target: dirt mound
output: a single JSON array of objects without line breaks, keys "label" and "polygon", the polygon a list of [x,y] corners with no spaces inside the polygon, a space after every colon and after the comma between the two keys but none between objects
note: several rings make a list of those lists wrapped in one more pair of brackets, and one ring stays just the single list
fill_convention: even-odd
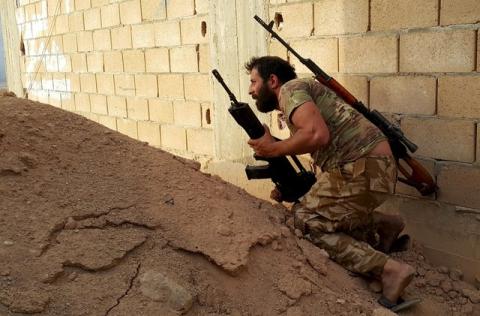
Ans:
[{"label": "dirt mound", "polygon": [[[200,172],[198,164],[177,157],[107,129],[82,117],[47,105],[7,96],[0,98],[0,276],[0,315],[36,314],[41,315],[366,315],[385,313],[375,302],[378,295],[371,292],[365,279],[347,274],[343,269],[327,259],[321,250],[296,237],[284,224],[288,213],[286,209],[252,197],[242,190],[219,179]],[[421,268],[418,278],[407,294],[424,297],[426,303],[408,313],[412,315],[432,315],[476,312],[477,291],[460,281],[459,273],[450,273],[456,280],[419,260],[420,253],[416,250],[402,255]]]}]

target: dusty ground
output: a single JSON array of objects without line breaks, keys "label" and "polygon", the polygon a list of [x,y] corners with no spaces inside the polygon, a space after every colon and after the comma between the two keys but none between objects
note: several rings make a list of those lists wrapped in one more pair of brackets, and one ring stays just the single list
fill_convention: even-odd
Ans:
[{"label": "dusty ground", "polygon": [[[252,197],[242,190],[219,179],[200,172],[196,163],[178,158],[117,133],[77,115],[46,105],[12,97],[0,97],[0,315],[230,315],[389,315],[375,303],[378,295],[371,290],[367,280],[350,274],[324,256],[321,250],[295,237],[285,225],[286,209]],[[480,292],[460,280],[462,272],[430,267],[417,247],[400,256],[418,269],[418,276],[405,296],[423,298],[425,302],[403,315],[480,315]]]}]

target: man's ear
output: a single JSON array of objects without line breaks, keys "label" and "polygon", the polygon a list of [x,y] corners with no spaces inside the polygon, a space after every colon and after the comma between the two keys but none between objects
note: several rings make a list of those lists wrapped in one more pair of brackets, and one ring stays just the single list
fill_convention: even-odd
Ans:
[{"label": "man's ear", "polygon": [[275,89],[279,87],[280,86],[280,82],[278,76],[274,74],[271,74],[268,81],[270,85],[270,88]]}]

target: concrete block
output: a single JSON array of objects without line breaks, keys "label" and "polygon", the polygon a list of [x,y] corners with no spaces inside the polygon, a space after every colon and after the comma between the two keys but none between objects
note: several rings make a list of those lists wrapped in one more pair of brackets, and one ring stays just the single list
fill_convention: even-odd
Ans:
[{"label": "concrete block", "polygon": [[150,97],[158,97],[158,91],[157,76],[152,74],[137,74],[139,75],[135,75],[135,79],[136,93],[137,96]]},{"label": "concrete block", "polygon": [[73,0],[63,0],[61,4],[61,12],[65,14],[69,14],[73,12],[74,12],[75,8],[74,2],[76,2]]},{"label": "concrete block", "polygon": [[45,90],[53,90],[53,85],[52,74],[50,73],[45,73],[41,74],[42,89]]},{"label": "concrete block", "polygon": [[43,58],[44,61],[45,69],[48,72],[57,72],[58,70],[58,59],[56,55],[48,55]]},{"label": "concrete block", "polygon": [[120,117],[125,118],[127,117],[126,97],[114,96],[107,96],[107,106],[109,115],[116,117]]},{"label": "concrete block", "polygon": [[369,36],[342,38],[339,41],[339,64],[340,72],[347,73],[392,73],[397,72],[397,60],[398,58],[397,39],[395,35],[387,36]]},{"label": "concrete block", "polygon": [[449,30],[438,32],[423,32],[409,33],[400,35],[400,72],[469,72],[475,70],[475,53],[476,35],[474,30]]},{"label": "concrete block", "polygon": [[67,15],[59,15],[61,16],[57,16],[55,24],[55,30],[56,34],[62,34],[67,33],[70,31],[69,28],[69,16]]},{"label": "concrete block", "polygon": [[123,74],[115,74],[114,76],[115,86],[115,90],[117,95],[126,96],[134,96],[135,94],[135,80],[133,75]]},{"label": "concrete block", "polygon": [[440,17],[440,25],[463,24],[472,24],[480,22],[480,2],[477,0],[464,0],[460,1],[452,0],[442,0],[441,4]]},{"label": "concrete block", "polygon": [[70,15],[69,16],[69,30],[70,32],[74,32],[83,31],[84,29],[84,21],[83,12],[76,12]]},{"label": "concrete block", "polygon": [[51,36],[50,41],[49,47],[46,49],[52,54],[63,54],[64,52],[62,37],[63,36],[60,35],[56,36]]},{"label": "concrete block", "polygon": [[48,94],[48,104],[49,104],[55,107],[60,108],[61,108],[61,97],[60,92],[58,92],[50,91]]},{"label": "concrete block", "polygon": [[375,77],[370,80],[370,104],[371,108],[376,109],[382,112],[409,114],[415,114],[434,115],[436,110],[436,80],[434,77],[420,76],[396,76],[392,77]]},{"label": "concrete block", "polygon": [[208,43],[209,25],[207,26],[208,16],[201,16],[199,17],[195,17],[181,20],[180,23],[181,34],[182,44],[191,44]]},{"label": "concrete block", "polygon": [[480,117],[480,76],[444,76],[438,78],[438,114],[442,116],[453,117],[479,119]]},{"label": "concrete block", "polygon": [[76,0],[75,3],[75,9],[78,10],[85,10],[91,8],[91,4],[90,0]]},{"label": "concrete block", "polygon": [[111,33],[112,47],[114,49],[123,49],[132,48],[132,35],[130,26],[123,26],[125,27],[120,27],[111,29]]},{"label": "concrete block", "polygon": [[53,86],[53,90],[58,91],[64,92],[67,91],[66,80],[66,78],[65,73],[54,73],[52,74]]},{"label": "concrete block", "polygon": [[166,19],[166,5],[165,0],[141,0],[141,2],[142,16],[143,20],[162,20]]},{"label": "concrete block", "polygon": [[88,53],[86,54],[87,60],[87,68],[89,72],[94,73],[99,72],[103,72],[104,66],[104,64],[103,53],[97,53],[93,52],[95,53]]},{"label": "concrete block", "polygon": [[143,141],[148,142],[149,145],[157,147],[160,147],[161,143],[160,142],[160,124],[152,122],[140,121],[138,123],[138,136],[139,140]]},{"label": "concrete block", "polygon": [[280,14],[283,19],[282,25],[278,25],[275,29],[278,34],[284,38],[295,37],[307,37],[311,35],[314,27],[313,22],[313,4],[309,2],[287,5],[286,5],[269,9],[269,13],[270,19],[274,19],[276,14]]},{"label": "concrete block", "polygon": [[99,94],[108,95],[113,95],[115,94],[115,90],[114,77],[112,74],[98,73],[97,75],[96,73],[97,89]]},{"label": "concrete block", "polygon": [[432,27],[438,25],[438,20],[439,2],[436,0],[425,0],[420,2],[415,0],[406,0],[402,1],[390,0],[372,0],[371,5],[371,28],[373,31],[392,30],[396,30],[406,28],[413,28]]},{"label": "concrete block", "polygon": [[204,128],[213,128],[213,108],[211,103],[201,103],[201,113],[202,121],[201,126]]},{"label": "concrete block", "polygon": [[209,0],[195,0],[195,10],[196,14],[208,14],[209,12]]},{"label": "concrete block", "polygon": [[145,54],[146,72],[159,73],[163,72],[167,73],[170,71],[169,60],[169,54],[168,49],[164,48],[155,48],[153,49],[149,49],[145,50]]},{"label": "concrete block", "polygon": [[[335,38],[330,38],[326,39],[318,39],[310,40],[292,41],[290,44],[299,54],[305,58],[310,58],[326,72],[338,72],[338,40]],[[290,62],[294,65],[297,73],[306,73],[311,74],[311,71],[298,61],[298,59],[292,55]]]},{"label": "concrete block", "polygon": [[81,52],[86,52],[93,51],[93,33],[90,31],[83,31],[85,32],[81,32],[77,33],[77,43],[78,51]]},{"label": "concrete block", "polygon": [[181,41],[180,32],[180,23],[177,21],[167,21],[163,22],[159,22],[154,24],[155,39],[155,44],[157,47],[174,46],[180,45]]},{"label": "concrete block", "polygon": [[16,21],[18,24],[22,24],[26,22],[25,17],[25,12],[24,7],[17,7],[15,11]]},{"label": "concrete block", "polygon": [[75,102],[73,93],[69,92],[65,92],[61,93],[61,105],[62,109],[69,111],[74,111],[75,109]]},{"label": "concrete block", "polygon": [[149,107],[149,117],[151,121],[159,122],[160,123],[173,124],[174,120],[173,111],[173,104],[171,101],[167,101],[156,99],[149,99],[148,103]]},{"label": "concrete block", "polygon": [[76,92],[81,92],[80,79],[80,75],[75,73],[67,73],[66,75],[66,79],[67,91]]},{"label": "concrete block", "polygon": [[91,0],[91,7],[99,7],[104,6],[108,4],[109,4],[109,0]]},{"label": "concrete block", "polygon": [[29,4],[24,7],[25,9],[25,18],[27,22],[34,20],[36,20],[36,9],[35,4]]},{"label": "concrete block", "polygon": [[77,72],[78,73],[83,72],[87,72],[87,67],[86,54],[82,53],[74,53],[76,54],[71,54],[71,58],[72,68],[73,72]]},{"label": "concrete block", "polygon": [[184,85],[183,76],[179,74],[159,74],[158,77],[158,82],[159,98],[166,99],[184,99]]},{"label": "concrete block", "polygon": [[104,68],[105,72],[107,72],[118,73],[123,72],[123,57],[121,52],[119,51],[108,51],[104,53]]},{"label": "concrete block", "polygon": [[91,96],[90,94],[91,110],[93,113],[107,115],[108,113],[106,100],[106,96],[103,95],[93,94]]},{"label": "concrete block", "polygon": [[141,9],[140,0],[131,0],[120,3],[120,20],[123,25],[130,24],[134,24],[141,23],[142,19],[142,14]]},{"label": "concrete block", "polygon": [[153,24],[142,24],[140,25],[132,25],[132,46],[135,48],[155,47],[155,29]]},{"label": "concrete block", "polygon": [[359,33],[367,32],[369,19],[369,1],[367,0],[352,1],[348,0],[327,0],[314,3],[314,19],[315,35],[329,35],[336,34]]},{"label": "concrete block", "polygon": [[104,6],[101,7],[101,13],[102,27],[105,28],[111,27],[115,26],[120,25],[120,18],[119,5],[116,3],[110,5]]},{"label": "concrete block", "polygon": [[129,119],[119,118],[117,118],[117,131],[130,137],[134,139],[138,139],[137,121]]},{"label": "concrete block", "polygon": [[97,92],[96,85],[96,79],[95,74],[87,73],[81,73],[80,76],[81,90],[82,92],[91,93],[95,93]]},{"label": "concrete block", "polygon": [[204,74],[187,74],[184,76],[185,94],[185,99],[187,100],[208,101],[212,100],[212,90],[210,80],[210,75]]},{"label": "concrete block", "polygon": [[453,204],[476,209],[480,209],[480,200],[478,194],[478,184],[480,181],[480,168],[477,166],[473,166],[464,164],[448,163],[444,163],[440,165],[440,171],[438,177],[438,184],[440,188],[438,196],[438,200]]},{"label": "concrete block", "polygon": [[176,125],[183,126],[201,127],[201,107],[200,103],[196,102],[188,101],[173,101],[174,115],[174,121]]},{"label": "concrete block", "polygon": [[102,26],[101,19],[101,15],[100,8],[94,8],[84,12],[84,18],[85,30],[89,30],[100,29]]},{"label": "concrete block", "polygon": [[194,5],[195,1],[193,0],[178,0],[176,1],[167,1],[167,15],[168,19],[172,19],[182,17],[195,15],[195,7]]},{"label": "concrete block", "polygon": [[90,112],[90,102],[89,95],[84,93],[75,93],[75,110],[78,111],[86,112]]},{"label": "concrete block", "polygon": [[127,97],[126,102],[127,100],[127,114],[128,118],[139,121],[142,120],[149,120],[148,106],[148,102],[147,99],[143,98],[131,97]]},{"label": "concrete block", "polygon": [[[464,162],[473,162],[475,153],[475,126],[472,121],[462,120],[454,120],[427,118],[423,118],[405,117],[401,122],[402,129],[410,140],[417,144],[419,148],[416,154],[427,157],[445,160]],[[449,146],[446,144],[455,144],[455,146]]]},{"label": "concrete block", "polygon": [[270,40],[268,46],[269,55],[272,56],[277,56],[285,60],[287,60],[288,56],[287,53],[287,49],[281,44],[278,41],[274,40]]},{"label": "concrete block", "polygon": [[199,72],[204,73],[210,73],[211,69],[210,56],[210,48],[208,44],[203,44],[205,45],[199,45],[198,60],[199,58]]},{"label": "concrete block", "polygon": [[368,81],[367,77],[363,76],[345,75],[339,74],[334,77],[338,82],[354,96],[359,100],[364,103],[365,106],[368,106],[369,102],[368,94],[369,88]]},{"label": "concrete block", "polygon": [[173,125],[161,125],[161,141],[162,147],[167,148],[183,151],[187,150],[186,139],[186,132],[185,128]]},{"label": "concrete block", "polygon": [[141,73],[145,72],[145,56],[143,50],[126,50],[122,53],[123,55],[124,71],[130,73]]},{"label": "concrete block", "polygon": [[74,53],[78,51],[77,46],[76,38],[76,34],[72,33],[68,34],[64,34],[62,37],[64,50],[65,53]]},{"label": "concrete block", "polygon": [[96,30],[93,32],[93,36],[94,50],[97,51],[106,51],[111,50],[112,46],[110,31],[109,29],[102,29],[100,30]]},{"label": "concrete block", "polygon": [[99,115],[98,118],[99,119],[98,122],[99,123],[108,128],[115,131],[117,130],[116,122],[116,118],[114,117],[103,115]]},{"label": "concrete block", "polygon": [[194,129],[187,129],[187,150],[192,153],[197,154],[212,156],[214,155],[214,149],[215,147],[213,130],[209,129],[201,129],[198,128]]},{"label": "concrete block", "polygon": [[170,50],[170,64],[172,72],[198,72],[198,62],[196,46],[192,45],[188,45],[190,46],[175,47]]}]

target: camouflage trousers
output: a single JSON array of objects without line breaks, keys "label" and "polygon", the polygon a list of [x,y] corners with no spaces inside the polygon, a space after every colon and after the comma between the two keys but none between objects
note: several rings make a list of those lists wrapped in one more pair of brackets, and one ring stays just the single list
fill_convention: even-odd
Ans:
[{"label": "camouflage trousers", "polygon": [[374,209],[384,202],[389,194],[393,193],[397,174],[396,163],[393,157],[366,157],[326,172],[317,172],[317,181],[299,203],[293,206],[295,227],[301,230],[313,243],[327,251],[332,259],[350,271],[371,276],[380,275],[389,256],[372,248],[378,241],[378,237],[373,220]]}]

